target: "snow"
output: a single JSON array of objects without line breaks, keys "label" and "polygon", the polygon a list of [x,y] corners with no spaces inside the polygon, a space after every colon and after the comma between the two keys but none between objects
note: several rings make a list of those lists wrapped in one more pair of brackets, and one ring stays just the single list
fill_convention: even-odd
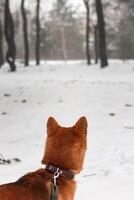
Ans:
[{"label": "snow", "polygon": [[30,68],[25,68],[18,64],[20,67],[16,73],[7,73],[8,68],[5,64],[4,69],[0,69],[0,153],[6,158],[17,158],[22,159],[20,163],[8,165],[0,165],[0,184],[14,181],[26,173],[43,166],[40,163],[43,155],[44,145],[46,134],[46,123],[49,116],[54,116],[61,125],[66,126],[72,126],[81,115],[87,116],[89,124],[88,133],[88,147],[83,170],[77,178],[78,186],[75,199],[110,200],[133,200],[134,196],[134,192],[133,188],[134,182],[134,61],[124,63],[118,61],[110,61],[110,67],[101,70],[98,65],[86,66],[85,62],[80,61],[74,62],[42,62],[42,66],[35,66],[32,61]]}]

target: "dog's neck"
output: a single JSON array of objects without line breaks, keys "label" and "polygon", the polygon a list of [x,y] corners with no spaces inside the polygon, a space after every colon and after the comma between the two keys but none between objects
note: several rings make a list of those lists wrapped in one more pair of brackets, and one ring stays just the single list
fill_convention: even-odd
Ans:
[{"label": "dog's neck", "polygon": [[69,200],[67,199],[73,200],[74,198],[74,196],[76,188],[76,183],[74,179],[75,175],[75,173],[74,172],[69,170],[63,169],[54,165],[46,164],[45,170],[49,173],[53,174],[52,175],[53,178],[54,176],[54,174],[58,172],[59,173],[59,177],[57,179],[57,183],[59,188],[58,199],[59,200]]}]

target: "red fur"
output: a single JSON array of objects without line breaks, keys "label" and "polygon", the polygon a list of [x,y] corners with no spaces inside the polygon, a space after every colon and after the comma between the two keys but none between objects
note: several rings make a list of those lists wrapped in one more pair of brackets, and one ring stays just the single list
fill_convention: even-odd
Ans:
[{"label": "red fur", "polygon": [[[87,122],[86,117],[81,117],[77,123],[72,127],[67,128],[59,126],[59,125],[54,118],[50,117],[47,124],[47,134],[48,134],[44,156],[42,162],[44,164],[52,164],[60,167],[61,168],[71,170],[75,172],[76,174],[80,172],[82,168],[86,147]],[[40,169],[34,172],[29,173],[22,177],[16,182],[3,185],[0,186],[0,200],[49,200],[51,191],[51,182],[53,174],[44,169]],[[59,191],[58,196],[58,200],[73,200],[76,187],[76,184],[74,180],[68,180],[62,177],[58,178]]]}]

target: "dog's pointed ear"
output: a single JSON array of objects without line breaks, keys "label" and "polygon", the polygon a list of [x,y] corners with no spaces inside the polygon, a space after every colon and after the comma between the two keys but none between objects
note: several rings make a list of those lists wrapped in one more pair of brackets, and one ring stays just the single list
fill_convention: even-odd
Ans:
[{"label": "dog's pointed ear", "polygon": [[79,133],[83,134],[83,132],[86,136],[87,132],[87,129],[88,125],[86,117],[82,116],[76,123],[74,127],[76,132]]},{"label": "dog's pointed ear", "polygon": [[47,122],[47,131],[48,135],[49,133],[54,131],[55,130],[56,130],[59,125],[53,117],[49,117],[48,121]]}]

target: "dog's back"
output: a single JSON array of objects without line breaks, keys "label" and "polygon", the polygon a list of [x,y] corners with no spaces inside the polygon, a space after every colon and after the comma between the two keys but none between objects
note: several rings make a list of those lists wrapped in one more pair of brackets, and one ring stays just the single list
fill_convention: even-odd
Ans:
[{"label": "dog's back", "polygon": [[30,173],[29,173],[22,177],[17,181],[13,183],[2,185],[0,187],[0,200],[37,200],[48,199],[50,195],[50,189],[49,191],[50,185],[50,177],[48,173],[43,169],[41,169],[34,172]]},{"label": "dog's back", "polygon": [[[58,124],[53,118],[49,118],[47,125],[47,133],[48,135],[46,144],[45,153],[42,162],[44,164],[49,164],[57,166],[63,169],[70,170],[76,174],[81,171],[84,157],[86,148],[87,121],[85,117],[82,117],[73,127],[67,128],[62,127],[58,125]],[[44,169],[40,169],[34,172],[29,173],[22,177],[17,181],[13,183],[2,185],[0,187],[0,200],[50,200],[52,180],[53,174],[48,171],[49,170]],[[75,180],[69,180],[61,176],[58,179],[59,192],[58,195],[58,200],[73,200],[74,195],[75,191]]]}]

